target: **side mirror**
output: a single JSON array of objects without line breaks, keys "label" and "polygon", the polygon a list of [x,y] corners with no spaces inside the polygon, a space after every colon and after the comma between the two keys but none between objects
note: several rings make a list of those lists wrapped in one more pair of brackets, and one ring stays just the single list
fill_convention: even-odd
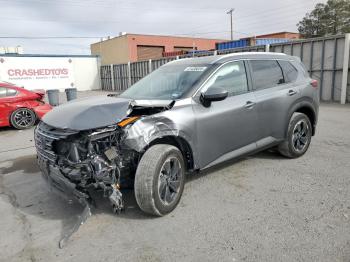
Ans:
[{"label": "side mirror", "polygon": [[211,102],[224,100],[228,95],[228,93],[225,89],[218,87],[214,88],[209,88],[206,92],[201,94],[200,99],[201,103],[206,107],[209,107],[211,104]]}]

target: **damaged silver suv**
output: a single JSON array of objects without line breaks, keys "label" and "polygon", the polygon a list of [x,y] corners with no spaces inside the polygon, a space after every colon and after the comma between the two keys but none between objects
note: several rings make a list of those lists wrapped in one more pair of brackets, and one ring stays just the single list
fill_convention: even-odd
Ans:
[{"label": "damaged silver suv", "polygon": [[290,158],[300,157],[306,152],[315,133],[319,104],[317,81],[310,79],[306,70],[298,58],[277,53],[238,53],[228,55],[176,60],[161,67],[132,86],[119,96],[113,95],[82,99],[59,106],[46,115],[35,131],[35,141],[39,164],[43,174],[53,187],[64,193],[69,198],[73,197],[83,202],[91,202],[91,191],[101,190],[111,203],[115,211],[119,212],[123,207],[121,188],[133,184],[137,204],[145,212],[159,217],[172,211],[179,202],[184,188],[185,174],[204,169],[230,159],[276,146],[281,154]]}]

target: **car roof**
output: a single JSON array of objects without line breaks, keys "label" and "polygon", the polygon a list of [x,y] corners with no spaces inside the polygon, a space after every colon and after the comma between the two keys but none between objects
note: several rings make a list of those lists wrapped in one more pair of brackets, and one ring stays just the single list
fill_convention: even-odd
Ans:
[{"label": "car roof", "polygon": [[0,87],[11,89],[13,89],[19,91],[30,91],[23,88],[25,87],[21,87],[16,85],[15,84],[4,81],[0,82]]},{"label": "car roof", "polygon": [[0,81],[0,86],[15,86],[15,84],[8,82],[4,81]]},{"label": "car roof", "polygon": [[237,53],[233,53],[224,55],[217,55],[201,57],[187,58],[175,60],[168,63],[169,64],[182,64],[186,65],[207,64],[212,64],[223,63],[229,61],[240,59],[284,59],[291,60],[294,58],[293,57],[282,53],[264,52],[241,52]]}]

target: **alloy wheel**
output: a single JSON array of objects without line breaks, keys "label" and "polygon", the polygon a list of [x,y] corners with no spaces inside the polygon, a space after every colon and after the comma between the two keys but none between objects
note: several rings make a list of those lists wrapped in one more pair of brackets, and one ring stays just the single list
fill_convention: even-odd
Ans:
[{"label": "alloy wheel", "polygon": [[182,176],[183,174],[181,165],[179,160],[175,157],[168,157],[163,164],[159,175],[158,184],[158,191],[160,199],[165,205],[169,205],[173,203],[179,193]]},{"label": "alloy wheel", "polygon": [[15,114],[13,119],[14,119],[15,124],[19,126],[20,127],[25,128],[31,126],[35,120],[33,113],[29,110],[25,108],[18,110],[17,111]]},{"label": "alloy wheel", "polygon": [[304,150],[304,149],[307,145],[309,141],[309,129],[308,125],[305,120],[301,120],[297,122],[293,130],[292,140],[292,144],[294,149],[299,152]]}]

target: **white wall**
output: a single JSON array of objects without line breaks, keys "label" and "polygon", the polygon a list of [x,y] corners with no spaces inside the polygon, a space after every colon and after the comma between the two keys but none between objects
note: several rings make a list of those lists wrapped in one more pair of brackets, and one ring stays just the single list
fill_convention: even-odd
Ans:
[{"label": "white wall", "polygon": [[11,55],[0,55],[0,81],[5,81],[10,82],[30,90],[37,89],[58,89],[63,92],[65,88],[76,87],[78,91],[95,90],[100,89],[99,66],[99,58],[94,56],[43,56],[21,55],[17,56]]},{"label": "white wall", "polygon": [[82,57],[84,58],[72,58],[75,83],[75,87],[80,91],[89,90],[96,90],[100,89],[99,62],[99,58],[95,57],[91,58]]}]

